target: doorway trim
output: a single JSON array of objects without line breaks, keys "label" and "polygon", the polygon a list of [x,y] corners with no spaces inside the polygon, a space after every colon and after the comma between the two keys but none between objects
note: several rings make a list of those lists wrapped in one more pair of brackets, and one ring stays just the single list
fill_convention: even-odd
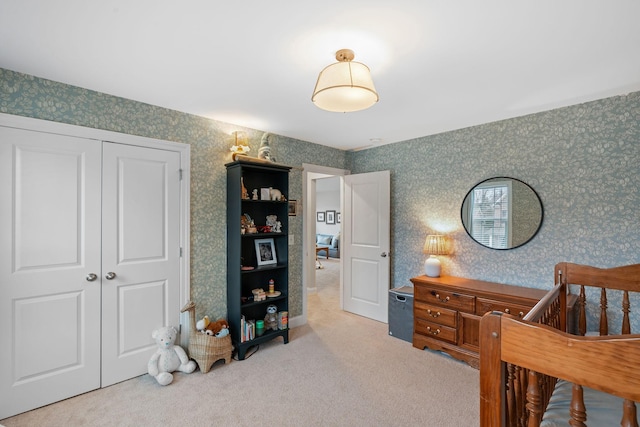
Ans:
[{"label": "doorway trim", "polygon": [[[299,325],[307,323],[307,309],[308,289],[312,283],[315,287],[315,225],[316,217],[315,213],[316,209],[316,179],[337,176],[343,176],[351,174],[349,170],[317,165],[313,164],[303,163],[303,233],[302,240],[303,268],[302,273],[303,277],[302,290],[303,299],[302,304],[302,318],[295,324]],[[342,192],[343,180],[341,180],[341,198],[340,202],[342,205]]]}]

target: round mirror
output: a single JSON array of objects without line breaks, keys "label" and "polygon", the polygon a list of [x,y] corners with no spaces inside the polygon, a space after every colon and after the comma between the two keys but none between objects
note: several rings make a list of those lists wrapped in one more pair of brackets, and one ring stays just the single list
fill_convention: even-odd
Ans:
[{"label": "round mirror", "polygon": [[468,192],[463,202],[461,210],[462,223],[468,235],[478,243],[489,248],[503,250],[515,248],[523,245],[534,237],[542,224],[543,214],[542,204],[536,192],[527,184],[517,179],[506,177],[498,177],[488,179],[479,183]]}]

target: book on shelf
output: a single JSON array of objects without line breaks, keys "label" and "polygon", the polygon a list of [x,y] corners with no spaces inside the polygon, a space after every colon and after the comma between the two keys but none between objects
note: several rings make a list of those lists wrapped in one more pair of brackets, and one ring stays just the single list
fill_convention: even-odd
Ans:
[{"label": "book on shelf", "polygon": [[244,315],[241,318],[241,342],[246,342],[255,339],[255,320],[252,319],[247,321]]}]

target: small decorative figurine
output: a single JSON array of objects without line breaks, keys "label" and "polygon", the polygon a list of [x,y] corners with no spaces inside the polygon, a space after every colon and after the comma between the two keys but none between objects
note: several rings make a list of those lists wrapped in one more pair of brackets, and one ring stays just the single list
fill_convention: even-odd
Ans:
[{"label": "small decorative figurine", "polygon": [[281,231],[282,224],[281,221],[276,221],[276,223],[272,230],[274,231],[272,232],[280,233]]},{"label": "small decorative figurine", "polygon": [[[276,226],[277,220],[277,216],[275,215],[267,215],[266,218],[266,225],[273,228],[274,227]],[[272,229],[271,231],[273,231]]]},{"label": "small decorative figurine", "polygon": [[258,191],[257,189],[253,189],[252,194],[252,200],[258,200]]},{"label": "small decorative figurine", "polygon": [[274,157],[271,156],[271,150],[270,143],[271,133],[265,133],[261,139],[261,143],[258,154],[258,158],[269,161],[274,162],[276,161]]},{"label": "small decorative figurine", "polygon": [[269,187],[270,196],[270,200],[275,201],[286,201],[286,199],[280,190]]},{"label": "small decorative figurine", "polygon": [[273,329],[274,330],[278,330],[278,323],[277,306],[273,305],[269,305],[267,308],[267,312],[264,319],[265,330]]},{"label": "small decorative figurine", "polygon": [[244,201],[245,200],[249,199],[248,192],[244,184],[243,177],[241,179],[241,197]]}]

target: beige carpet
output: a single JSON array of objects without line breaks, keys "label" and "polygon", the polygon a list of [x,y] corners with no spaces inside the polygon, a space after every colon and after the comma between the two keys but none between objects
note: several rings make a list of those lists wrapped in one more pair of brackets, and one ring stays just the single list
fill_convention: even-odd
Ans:
[{"label": "beige carpet", "polygon": [[0,421],[5,426],[354,426],[422,426],[445,427],[477,426],[479,410],[479,371],[439,354],[415,349],[410,343],[389,336],[387,325],[338,310],[339,295],[336,270],[337,260],[321,260],[326,269],[316,271],[319,276],[317,293],[309,295],[309,324],[290,330],[290,343],[285,346],[280,338],[261,346],[257,352],[244,361],[232,361],[228,366],[218,361],[208,373],[177,374],[173,384],[166,387],[159,386],[148,374],[136,378]]}]

